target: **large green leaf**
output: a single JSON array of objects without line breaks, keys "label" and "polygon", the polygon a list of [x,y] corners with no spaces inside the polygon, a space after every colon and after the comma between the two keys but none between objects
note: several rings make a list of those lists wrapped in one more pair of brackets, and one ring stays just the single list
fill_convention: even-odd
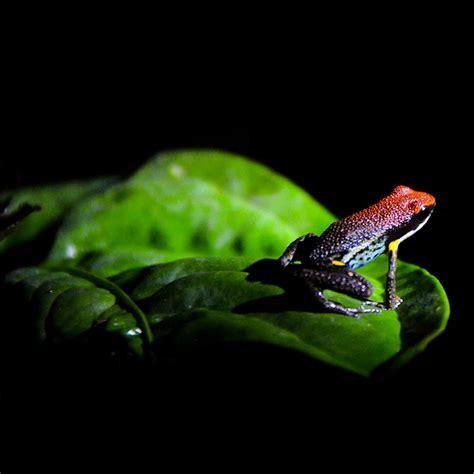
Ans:
[{"label": "large green leaf", "polygon": [[335,217],[293,183],[262,165],[228,153],[205,151],[186,151],[160,154],[123,184],[81,203],[76,207],[60,230],[49,258],[55,262],[69,259],[82,260],[106,252],[145,254],[149,252],[157,252],[161,255],[171,254],[175,257],[217,255],[222,256],[245,255],[255,258],[278,256],[289,241],[304,233],[312,231],[321,232]]},{"label": "large green leaf", "polygon": [[[159,335],[161,321],[174,328],[171,336],[175,349],[184,350],[221,341],[248,341],[269,343],[300,351],[320,360],[366,376],[375,369],[388,361],[387,367],[392,368],[408,361],[444,329],[449,313],[447,298],[438,281],[426,271],[415,266],[399,262],[399,293],[405,301],[397,311],[385,311],[381,314],[367,314],[358,320],[336,314],[292,310],[292,306],[298,307],[300,302],[286,300],[282,287],[250,281],[246,272],[236,271],[236,266],[244,267],[248,262],[235,259],[191,259],[153,267],[141,272],[128,272],[129,277],[133,273],[135,277],[131,282],[123,275],[116,277],[141,305]],[[383,300],[387,260],[383,257],[361,271],[374,285],[374,299]],[[333,299],[348,305],[356,303],[346,296],[328,292]],[[253,308],[258,308],[257,312],[249,312]]]},{"label": "large green leaf", "polygon": [[[293,294],[285,285],[265,283],[260,274],[255,282],[250,259],[210,257],[180,260],[125,272],[108,281],[84,274],[80,278],[69,273],[31,268],[14,271],[5,280],[12,298],[20,296],[36,319],[37,336],[41,340],[61,341],[100,329],[118,334],[138,354],[142,353],[141,326],[135,315],[117,301],[108,284],[125,292],[145,313],[155,335],[154,347],[160,353],[166,348],[174,353],[226,342],[260,342],[298,351],[323,362],[366,376],[382,365],[387,369],[400,366],[408,361],[445,327],[449,309],[445,294],[435,278],[416,266],[400,263],[399,293],[405,300],[398,311],[385,311],[381,314],[368,314],[356,319],[341,315],[317,312],[309,301],[303,309],[297,292]],[[362,270],[375,286],[375,299],[381,299],[387,261],[383,258]],[[284,281],[285,273],[273,263],[267,275],[272,280],[279,271]],[[355,302],[345,296],[331,293],[333,299],[350,305]]]}]

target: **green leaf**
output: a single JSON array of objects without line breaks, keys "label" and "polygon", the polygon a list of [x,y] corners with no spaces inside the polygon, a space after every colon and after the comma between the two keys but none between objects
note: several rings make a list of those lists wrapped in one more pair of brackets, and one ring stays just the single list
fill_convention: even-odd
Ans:
[{"label": "green leaf", "polygon": [[338,315],[301,312],[235,314],[228,312],[203,309],[197,309],[187,314],[183,322],[169,337],[174,350],[187,352],[203,346],[214,346],[218,343],[239,342],[254,342],[272,345],[301,352],[315,359],[364,376],[369,376],[377,366],[391,357],[399,350],[399,325],[394,315],[382,315],[377,318],[373,315],[366,315],[360,320]]},{"label": "green leaf", "polygon": [[[304,191],[288,180],[259,164],[231,154],[212,151],[185,151],[160,154],[123,184],[79,204],[61,227],[50,255],[50,261],[55,262],[72,259],[74,263],[101,254],[125,255],[128,251],[135,255],[151,253],[154,262],[167,255],[171,258],[214,255],[227,256],[276,257],[293,238],[310,231],[322,232],[335,218]],[[114,271],[102,265],[101,272],[105,275],[111,275]],[[119,264],[116,269],[123,270],[126,265]]]},{"label": "green leaf", "polygon": [[114,277],[113,281],[127,291],[134,300],[139,302],[144,299],[150,297],[163,287],[185,276],[210,272],[223,271],[241,271],[251,265],[253,260],[246,257],[216,257],[212,258],[197,258],[177,260],[172,262],[128,271]]},{"label": "green leaf", "polygon": [[[358,320],[341,315],[297,310],[300,301],[288,302],[280,286],[249,281],[247,272],[236,271],[247,263],[241,259],[212,259],[184,260],[156,266],[116,277],[131,293],[147,314],[158,335],[164,326],[171,330],[171,345],[177,350],[190,350],[196,347],[231,341],[247,341],[269,343],[300,351],[322,361],[368,377],[378,367],[385,364],[387,369],[400,366],[408,361],[444,329],[449,313],[447,298],[438,281],[426,271],[403,262],[399,263],[399,293],[405,301],[398,311],[385,311],[381,314],[367,314]],[[383,257],[361,271],[373,283],[375,300],[383,300],[387,260]],[[328,292],[333,299],[347,305],[353,304],[354,300],[334,292]]]},{"label": "green leaf", "polygon": [[[69,269],[65,271],[57,271],[31,267],[15,270],[6,276],[3,283],[4,299],[9,300],[9,307],[18,309],[18,314],[25,314],[32,318],[37,342],[64,343],[98,329],[120,336],[133,352],[139,355],[143,354],[143,346],[148,346],[152,339],[145,337],[149,328],[146,320],[143,328],[142,313],[123,291],[111,282],[77,269]],[[79,276],[71,275],[71,271]]]},{"label": "green leaf", "polygon": [[[129,269],[138,268],[154,264],[176,260],[183,257],[183,252],[176,253],[171,251],[162,250],[158,250],[150,248],[140,248],[128,247],[130,248],[113,249],[109,252],[92,252],[84,254],[81,258],[71,262],[66,261],[65,264],[75,264],[72,266],[77,266],[100,276],[106,277],[120,273]],[[190,253],[187,257],[193,257]]]},{"label": "green leaf", "polygon": [[[8,274],[0,288],[10,309],[4,313],[22,315],[26,327],[32,327],[39,342],[49,344],[113,340],[112,353],[119,347],[128,347],[127,355],[141,356],[155,350],[157,357],[217,344],[255,342],[297,351],[317,360],[364,376],[391,371],[408,362],[445,329],[449,313],[448,300],[439,282],[425,270],[399,261],[397,275],[398,294],[405,300],[398,310],[364,315],[358,320],[343,315],[323,313],[274,260],[254,261],[259,258],[279,256],[293,239],[308,232],[321,233],[335,217],[294,184],[263,166],[232,154],[209,151],[187,151],[161,154],[142,168],[126,182],[110,187],[100,181],[88,184],[66,184],[15,193],[11,212],[23,202],[41,205],[45,212],[30,216],[0,247],[0,253],[32,240],[46,229],[62,221],[48,260],[42,268],[23,268]],[[387,257],[381,257],[360,271],[374,284],[374,299],[382,302],[387,268]],[[328,297],[348,306],[357,306],[361,303],[340,293],[327,291]]]},{"label": "green leaf", "polygon": [[[300,352],[318,360],[367,377],[377,369],[390,370],[406,363],[445,328],[449,311],[446,295],[436,279],[427,272],[415,266],[400,262],[398,286],[404,301],[399,310],[363,315],[359,320],[337,314],[321,313],[308,298],[301,299],[301,293],[285,285],[284,270],[278,268],[277,263],[269,260],[268,275],[272,284],[255,271],[250,259],[241,257],[227,258],[210,257],[180,260],[125,272],[108,281],[75,269],[60,272],[31,268],[18,270],[8,275],[5,282],[14,301],[21,300],[35,318],[38,339],[42,341],[61,342],[99,330],[123,340],[134,353],[141,354],[144,346],[142,326],[129,301],[139,305],[155,335],[154,349],[161,355],[165,348],[173,353],[229,342],[269,344]],[[387,262],[385,257],[362,269],[363,274],[374,284],[376,300],[382,298]],[[332,292],[330,297],[344,304],[354,304],[354,299]]]},{"label": "green leaf", "polygon": [[111,178],[102,178],[89,181],[78,181],[19,189],[9,193],[0,193],[0,202],[10,200],[5,211],[12,214],[19,210],[25,203],[42,207],[39,211],[32,214],[17,226],[14,233],[5,240],[0,242],[0,255],[34,240],[57,223],[68,209],[79,200],[109,186],[115,181]]},{"label": "green leaf", "polygon": [[20,223],[34,212],[40,210],[39,206],[32,206],[28,204],[22,204],[19,208],[12,212],[6,211],[2,203],[0,213],[0,241],[4,240],[4,239],[16,229]]}]

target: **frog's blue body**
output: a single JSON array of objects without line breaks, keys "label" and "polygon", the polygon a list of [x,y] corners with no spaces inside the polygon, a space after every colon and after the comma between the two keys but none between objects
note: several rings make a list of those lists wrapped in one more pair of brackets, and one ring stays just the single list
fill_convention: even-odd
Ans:
[{"label": "frog's blue body", "polygon": [[386,251],[387,245],[386,239],[379,239],[369,243],[368,245],[359,247],[352,250],[348,252],[344,255],[340,257],[340,261],[344,263],[348,268],[352,269],[356,269],[365,265],[369,263],[375,259]]},{"label": "frog's blue body", "polygon": [[356,269],[369,263],[380,255],[385,252],[388,244],[386,237],[381,237],[359,242],[355,245],[340,245],[333,245],[331,236],[325,233],[321,237],[313,236],[307,238],[302,244],[296,257],[306,266],[316,268],[331,266],[334,261],[343,263],[347,268]]}]

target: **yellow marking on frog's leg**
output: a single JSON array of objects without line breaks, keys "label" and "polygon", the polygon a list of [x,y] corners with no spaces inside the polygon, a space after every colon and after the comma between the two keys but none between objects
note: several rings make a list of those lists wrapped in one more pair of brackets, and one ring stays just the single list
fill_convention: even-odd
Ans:
[{"label": "yellow marking on frog's leg", "polygon": [[332,260],[331,263],[336,266],[345,266],[345,263],[342,262],[337,260]]},{"label": "yellow marking on frog's leg", "polygon": [[395,240],[391,242],[390,242],[388,247],[389,251],[394,253],[397,252],[400,241],[399,240]]}]

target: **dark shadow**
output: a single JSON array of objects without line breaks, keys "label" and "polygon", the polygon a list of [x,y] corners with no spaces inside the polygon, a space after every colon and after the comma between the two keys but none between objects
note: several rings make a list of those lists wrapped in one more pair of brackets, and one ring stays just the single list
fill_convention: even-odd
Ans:
[{"label": "dark shadow", "polygon": [[58,225],[52,225],[40,233],[41,234],[31,241],[24,243],[0,256],[0,267],[2,274],[6,274],[10,271],[25,266],[33,266],[41,264],[47,256],[55,239]]},{"label": "dark shadow", "polygon": [[263,259],[254,263],[243,271],[248,272],[247,280],[253,282],[258,282],[270,285],[278,286],[284,290],[284,294],[260,298],[256,300],[249,301],[234,308],[233,312],[239,313],[262,312],[283,312],[288,311],[327,312],[314,298],[307,286],[301,284],[301,281],[293,276],[292,267],[282,267],[277,260],[269,259]]}]

